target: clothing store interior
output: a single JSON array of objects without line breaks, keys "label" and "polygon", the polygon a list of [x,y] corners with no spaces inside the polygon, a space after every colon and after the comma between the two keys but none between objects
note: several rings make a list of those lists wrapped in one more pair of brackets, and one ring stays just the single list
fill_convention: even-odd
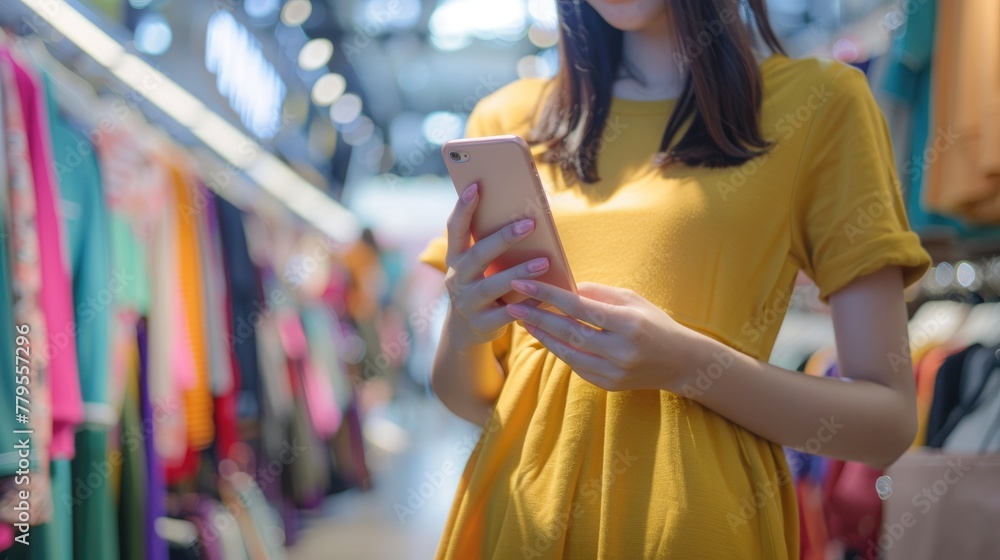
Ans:
[{"label": "clothing store interior", "polygon": [[[443,235],[465,185],[452,182],[442,145],[472,135],[465,126],[478,104],[517,80],[554,78],[561,68],[560,0],[0,0],[1,251],[0,270],[0,556],[37,559],[348,559],[513,558],[500,553],[464,554],[443,544],[477,532],[475,517],[492,511],[469,491],[468,465],[486,432],[516,428],[477,425],[454,414],[438,397],[430,381],[451,299],[427,245]],[[757,525],[780,493],[801,560],[997,558],[1000,550],[1000,87],[1000,3],[993,0],[766,0],[770,23],[789,57],[834,59],[863,75],[891,138],[895,194],[931,263],[904,291],[908,333],[887,358],[913,370],[917,433],[909,449],[886,468],[824,456],[824,431],[807,447],[778,446],[791,477],[737,502],[738,508],[703,513],[723,531]],[[759,359],[805,376],[839,377],[834,323],[826,297],[804,271],[791,289],[745,327],[777,329],[773,349]],[[572,518],[522,548],[524,558],[581,558],[555,547],[576,521]],[[859,206],[850,227],[863,231],[892,208],[880,202]],[[591,558],[637,558],[607,545],[602,527],[601,553]],[[651,496],[632,493],[630,509],[645,512]],[[531,517],[511,500],[505,522]],[[590,270],[567,251],[579,281]],[[669,549],[653,549],[645,558],[672,558]],[[697,266],[667,274],[698,278]],[[581,521],[601,505],[582,503]],[[683,508],[699,508],[693,490]],[[586,461],[552,454],[550,461]]]}]

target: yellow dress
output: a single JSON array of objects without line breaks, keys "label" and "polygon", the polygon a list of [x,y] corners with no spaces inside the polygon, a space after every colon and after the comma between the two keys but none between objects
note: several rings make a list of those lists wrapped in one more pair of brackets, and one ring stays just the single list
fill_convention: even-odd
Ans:
[{"label": "yellow dress", "polygon": [[[894,170],[888,133],[861,71],[835,61],[774,56],[761,63],[764,86],[762,129],[775,144],[770,153],[736,168],[720,169],[650,166],[674,102],[614,100],[603,140],[598,146],[600,183],[570,186],[551,164],[538,165],[575,279],[630,288],[687,326],[760,360],[768,359],[800,268],[816,281],[822,300],[854,279],[889,265],[902,265],[907,285],[919,279],[931,261],[908,226]],[[491,424],[484,429],[463,473],[438,551],[437,559],[768,559],[797,559],[799,534],[794,490],[781,446],[758,436],[684,396],[656,390],[608,392],[586,382],[515,323],[493,346],[507,376]],[[482,100],[470,116],[467,135],[527,134],[548,83],[538,79],[514,82]],[[434,239],[420,259],[444,271],[445,238]],[[707,381],[729,362],[691,366]]]}]

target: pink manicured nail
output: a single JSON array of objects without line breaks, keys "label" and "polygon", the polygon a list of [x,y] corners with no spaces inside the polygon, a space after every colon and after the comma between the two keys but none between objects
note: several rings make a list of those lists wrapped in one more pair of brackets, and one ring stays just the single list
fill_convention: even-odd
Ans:
[{"label": "pink manicured nail", "polygon": [[468,203],[472,202],[477,194],[478,190],[478,184],[474,183],[465,189],[462,194],[461,197],[464,202]]},{"label": "pink manicured nail", "polygon": [[534,229],[534,221],[530,219],[526,219],[520,221],[515,224],[513,229],[515,234],[522,235],[527,233]]},{"label": "pink manicured nail", "polygon": [[513,280],[511,283],[513,289],[519,292],[529,295],[535,295],[537,292],[537,288],[534,283],[529,282],[522,280]]},{"label": "pink manicured nail", "polygon": [[544,270],[548,268],[548,262],[547,258],[539,258],[528,262],[527,267],[528,271],[533,272],[539,272]]},{"label": "pink manicured nail", "polygon": [[529,312],[527,308],[523,306],[516,304],[512,304],[507,306],[507,310],[510,315],[516,318],[521,319],[525,319],[529,316]]}]

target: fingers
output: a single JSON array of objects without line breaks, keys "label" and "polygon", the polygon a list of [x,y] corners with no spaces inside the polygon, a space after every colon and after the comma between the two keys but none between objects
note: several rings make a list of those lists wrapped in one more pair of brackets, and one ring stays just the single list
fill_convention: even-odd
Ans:
[{"label": "fingers", "polygon": [[536,326],[526,323],[525,328],[531,335],[537,339],[551,352],[558,358],[565,362],[575,372],[586,372],[593,375],[592,372],[601,371],[608,367],[606,360],[573,347],[547,332]]},{"label": "fingers", "polygon": [[470,228],[473,215],[479,199],[477,184],[472,184],[463,191],[447,221],[447,230],[448,244],[446,258],[447,265],[451,267],[456,259],[469,248],[471,241],[471,235]]},{"label": "fingers", "polygon": [[494,333],[515,320],[509,315],[503,306],[496,307],[487,309],[475,314],[472,318],[468,319],[470,327],[480,334],[490,333]]},{"label": "fingers", "polygon": [[614,340],[609,333],[596,329],[573,318],[537,308],[516,304],[506,306],[511,316],[522,321],[527,325],[535,326],[565,342],[571,346],[589,353],[608,358],[615,355]]},{"label": "fingers", "polygon": [[463,282],[470,282],[483,274],[493,260],[500,256],[516,243],[529,236],[534,230],[534,220],[526,219],[509,224],[491,235],[479,240],[459,258],[460,262],[459,280]]},{"label": "fingers", "polygon": [[606,330],[614,330],[618,325],[618,312],[616,306],[600,301],[590,299],[555,286],[537,281],[517,279],[511,282],[513,289],[528,296],[549,304],[569,316]]},{"label": "fingers", "polygon": [[[480,298],[486,302],[492,302],[511,291],[511,281],[520,278],[535,278],[545,273],[549,268],[549,260],[543,257],[532,260],[490,276],[476,283],[477,300]],[[526,299],[526,303],[531,304]]]},{"label": "fingers", "polygon": [[589,282],[582,282],[577,285],[577,290],[580,296],[591,299],[616,305],[625,305],[631,302],[630,292],[614,286]]}]

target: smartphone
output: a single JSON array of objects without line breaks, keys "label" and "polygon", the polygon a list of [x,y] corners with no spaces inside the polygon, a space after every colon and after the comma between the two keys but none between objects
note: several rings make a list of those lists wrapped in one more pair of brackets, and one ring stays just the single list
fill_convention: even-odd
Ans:
[{"label": "smartphone", "polygon": [[[536,258],[545,257],[549,259],[549,269],[541,276],[534,279],[577,293],[576,285],[554,223],[533,157],[525,140],[515,135],[498,136],[452,140],[443,145],[442,154],[450,176],[459,195],[472,183],[478,184],[479,201],[472,220],[471,231],[474,240],[478,241],[514,222],[528,218],[535,220],[535,229],[533,233],[513,246],[490,265],[485,274],[489,276]],[[505,303],[516,303],[526,300],[527,296],[512,290],[500,299]]]}]

